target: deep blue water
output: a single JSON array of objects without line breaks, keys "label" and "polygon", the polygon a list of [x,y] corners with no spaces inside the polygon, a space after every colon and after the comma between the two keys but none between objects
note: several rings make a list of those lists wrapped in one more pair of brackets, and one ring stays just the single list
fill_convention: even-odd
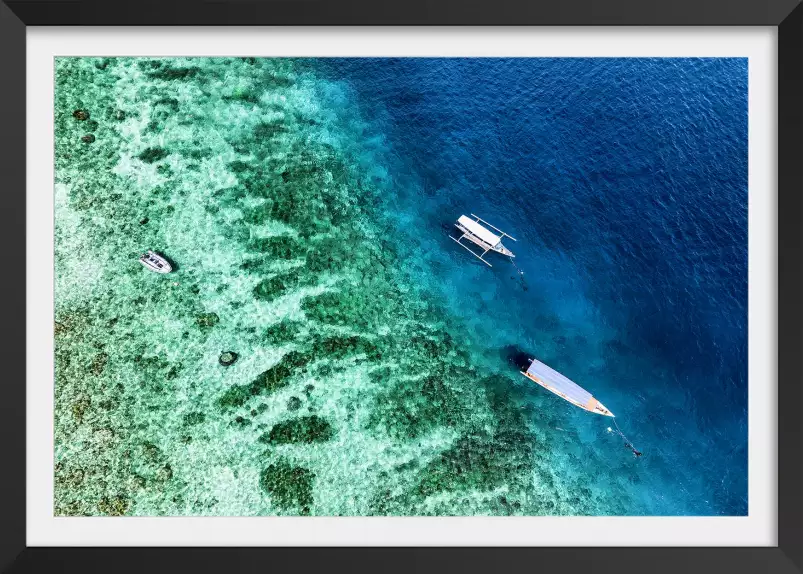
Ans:
[{"label": "deep blue water", "polygon": [[[368,164],[380,156],[387,172],[388,208],[423,261],[417,271],[449,304],[488,362],[501,361],[499,350],[511,344],[533,354],[592,391],[617,417],[617,422],[645,455],[637,460],[605,429],[610,421],[578,410],[521,380],[520,391],[535,405],[532,416],[569,435],[560,443],[571,455],[554,454],[568,476],[578,477],[599,488],[618,483],[632,498],[628,512],[643,514],[743,515],[747,513],[747,65],[745,59],[339,59],[310,62],[321,74],[348,85],[368,126],[363,133]],[[526,291],[509,263],[500,258],[488,269],[448,239],[444,232],[461,213],[476,213],[519,239],[508,243],[525,275]]]}]

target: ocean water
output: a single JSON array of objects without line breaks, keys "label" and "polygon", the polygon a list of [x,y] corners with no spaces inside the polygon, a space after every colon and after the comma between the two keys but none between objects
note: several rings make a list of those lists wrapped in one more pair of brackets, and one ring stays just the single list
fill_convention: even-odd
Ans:
[{"label": "ocean water", "polygon": [[[56,63],[56,318],[56,515],[747,515],[747,62],[739,59],[125,59],[63,58]],[[609,427],[611,420],[578,409],[525,380],[508,359],[519,351],[535,356],[584,386],[617,415],[617,423],[643,455],[637,459]],[[513,235],[516,266],[491,253],[488,268],[447,237],[462,213],[475,213]],[[164,253],[177,267],[164,277],[145,271],[135,259],[147,248]],[[237,362],[225,368],[217,360],[225,350],[237,353]]]}]

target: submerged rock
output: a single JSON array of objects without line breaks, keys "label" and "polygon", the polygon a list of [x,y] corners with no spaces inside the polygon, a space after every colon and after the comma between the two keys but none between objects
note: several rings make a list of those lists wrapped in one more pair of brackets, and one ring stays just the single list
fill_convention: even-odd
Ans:
[{"label": "submerged rock", "polygon": [[238,354],[232,351],[228,351],[223,353],[219,357],[219,363],[223,366],[229,366],[235,363],[238,358]]},{"label": "submerged rock", "polygon": [[215,325],[219,322],[219,316],[215,313],[205,313],[197,316],[196,321],[199,327],[211,327]]},{"label": "submerged rock", "polygon": [[96,138],[93,134],[89,133],[81,137],[81,141],[88,144],[94,142]]},{"label": "submerged rock", "polygon": [[89,119],[90,115],[88,111],[86,110],[81,109],[77,109],[72,114],[75,119],[82,121]]}]

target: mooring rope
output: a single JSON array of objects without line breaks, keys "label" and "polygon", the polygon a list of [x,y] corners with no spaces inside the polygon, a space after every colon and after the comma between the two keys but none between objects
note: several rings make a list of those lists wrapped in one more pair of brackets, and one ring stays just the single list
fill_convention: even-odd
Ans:
[{"label": "mooring rope", "polygon": [[616,427],[615,431],[610,427],[607,429],[609,432],[616,432],[625,442],[626,447],[630,448],[633,452],[634,456],[639,457],[643,454],[636,449],[636,448],[628,438],[624,434],[619,427],[614,416],[614,424]]},{"label": "mooring rope", "polygon": [[524,271],[519,268],[516,264],[512,257],[511,259],[510,257],[510,261],[519,274],[519,280],[523,290],[526,291],[528,290],[528,287],[524,279]]}]

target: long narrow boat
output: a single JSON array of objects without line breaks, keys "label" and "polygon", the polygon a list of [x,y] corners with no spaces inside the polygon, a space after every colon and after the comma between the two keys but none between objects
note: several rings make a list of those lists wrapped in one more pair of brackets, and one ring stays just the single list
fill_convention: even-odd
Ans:
[{"label": "long narrow boat", "polygon": [[[492,251],[512,258],[516,256],[506,247],[502,243],[502,237],[507,237],[516,242],[516,239],[473,214],[470,215],[475,219],[472,219],[465,215],[460,216],[455,225],[462,234],[459,238],[449,237],[469,251],[473,255],[491,267],[490,263],[483,258],[488,251]],[[483,249],[483,253],[479,256],[470,248],[462,242],[464,238]],[[484,226],[488,227],[499,233],[498,235]]]},{"label": "long narrow boat", "polygon": [[612,417],[616,416],[587,391],[560,373],[538,360],[528,358],[529,366],[525,371],[520,371],[524,376],[576,406],[590,412]]}]

